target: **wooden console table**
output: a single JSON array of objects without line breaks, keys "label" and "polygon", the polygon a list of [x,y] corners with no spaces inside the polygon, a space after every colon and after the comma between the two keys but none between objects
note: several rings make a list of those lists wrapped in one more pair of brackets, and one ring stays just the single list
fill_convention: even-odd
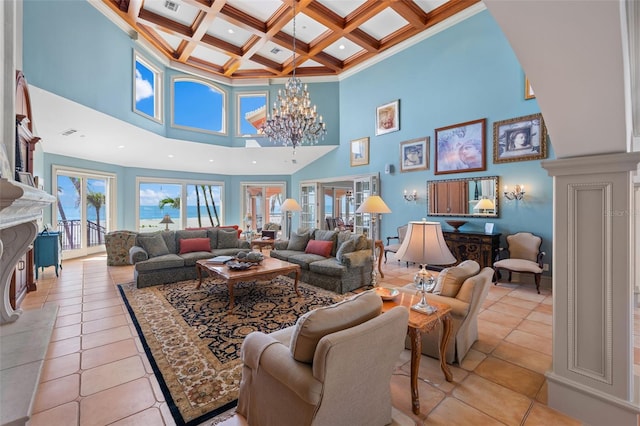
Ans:
[{"label": "wooden console table", "polygon": [[448,246],[452,253],[456,258],[458,263],[468,259],[477,261],[481,268],[487,267],[491,267],[500,247],[500,233],[494,233],[488,234],[483,232],[443,231],[444,238]]}]

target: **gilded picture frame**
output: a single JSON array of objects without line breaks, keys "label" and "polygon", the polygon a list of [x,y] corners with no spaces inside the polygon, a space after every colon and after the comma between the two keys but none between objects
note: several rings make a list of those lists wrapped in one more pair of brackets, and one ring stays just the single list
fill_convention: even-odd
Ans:
[{"label": "gilded picture frame", "polygon": [[429,163],[429,137],[428,137],[414,139],[406,141],[400,143],[400,172],[407,172],[423,170],[427,170]]},{"label": "gilded picture frame", "polygon": [[369,137],[364,137],[358,139],[352,140],[350,144],[350,166],[360,166],[369,164]]},{"label": "gilded picture frame", "polygon": [[536,97],[533,88],[529,79],[525,76],[524,96],[525,100],[533,99]]},{"label": "gilded picture frame", "polygon": [[497,164],[519,161],[538,160],[543,159],[547,157],[547,142],[548,137],[542,114],[539,113],[520,117],[500,121],[496,121],[493,125],[493,162]]}]

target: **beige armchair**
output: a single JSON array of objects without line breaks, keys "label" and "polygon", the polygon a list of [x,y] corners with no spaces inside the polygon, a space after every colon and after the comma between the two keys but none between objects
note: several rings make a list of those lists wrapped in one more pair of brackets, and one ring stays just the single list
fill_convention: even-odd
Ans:
[{"label": "beige armchair", "polygon": [[384,425],[391,423],[391,409],[390,380],[394,367],[403,348],[408,322],[408,311],[401,306],[381,314],[382,300],[371,290],[331,306],[317,309],[302,316],[294,326],[268,334],[253,332],[248,335],[242,345],[243,368],[237,410],[252,426],[272,425],[276,426],[331,425]]},{"label": "beige armchair", "polygon": [[[446,350],[446,363],[456,362],[460,364],[473,344],[478,338],[477,316],[488,292],[494,272],[492,268],[487,267],[480,270],[478,262],[467,260],[457,266],[444,269],[439,273],[435,290],[440,294],[427,294],[427,300],[446,304],[451,306],[452,331]],[[428,333],[422,333],[422,353],[435,358],[439,358],[439,352],[440,334],[435,331]],[[402,288],[401,291],[406,292],[416,293],[416,288],[413,283]],[[405,346],[410,349],[410,342],[407,338]]]},{"label": "beige armchair", "polygon": [[[507,250],[502,250],[497,261],[493,265],[496,281],[493,283],[496,284],[500,278],[500,269],[508,270],[508,281],[511,282],[512,276],[512,272],[527,273],[533,273],[537,292],[540,294],[540,282],[543,269],[542,259],[546,252],[539,251],[542,243],[542,238],[526,231],[506,236],[507,246]],[[507,258],[502,258],[505,251]]]}]

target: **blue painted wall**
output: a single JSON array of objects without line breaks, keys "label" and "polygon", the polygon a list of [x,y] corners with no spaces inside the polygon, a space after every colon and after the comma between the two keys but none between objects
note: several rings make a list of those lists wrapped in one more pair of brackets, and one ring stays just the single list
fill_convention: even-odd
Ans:
[{"label": "blue painted wall", "polygon": [[[524,72],[503,34],[489,13],[485,11],[416,45],[337,83],[309,84],[312,99],[325,118],[329,132],[323,144],[339,144],[338,148],[292,176],[222,176],[127,168],[52,155],[44,154],[45,182],[51,182],[51,165],[56,164],[113,172],[118,175],[118,228],[134,228],[135,213],[131,206],[135,199],[135,177],[139,175],[181,179],[208,179],[226,182],[226,223],[240,223],[240,203],[236,202],[242,181],[288,181],[288,195],[298,199],[300,181],[380,172],[381,194],[393,211],[381,220],[381,236],[394,235],[397,226],[426,216],[426,180],[498,175],[502,185],[526,184],[527,198],[520,203],[501,199],[499,219],[471,218],[464,229],[481,230],[488,221],[495,222],[497,232],[505,234],[525,230],[542,236],[548,262],[551,258],[552,220],[552,182],[537,160],[493,165],[493,122],[540,112],[537,101],[524,99]],[[30,29],[24,33],[24,70],[31,84],[167,137],[231,146],[242,146],[245,139],[235,137],[236,92],[269,90],[271,105],[280,86],[233,87],[218,84],[228,95],[228,135],[218,136],[170,128],[170,106],[165,106],[165,124],[157,124],[133,112],[131,99],[133,43],[130,38],[86,2],[78,2],[26,0],[24,4],[24,27]],[[487,171],[441,175],[434,175],[434,129],[479,118],[487,118],[486,151]],[[431,137],[429,171],[399,173],[399,142],[425,136]],[[400,99],[400,131],[375,137],[375,107],[396,99]],[[349,167],[350,140],[370,136],[370,165]],[[405,190],[418,189],[419,203],[405,203],[401,194]],[[170,76],[181,74],[155,63],[165,71],[165,99],[170,92]],[[383,170],[388,163],[393,164],[395,173],[386,175]],[[549,144],[549,158],[555,157]]]},{"label": "blue painted wall", "polygon": [[[165,102],[163,123],[157,123],[134,112],[132,107],[133,69],[134,48],[146,59],[164,72],[164,98],[167,102],[170,98],[172,77],[186,75],[181,72],[166,68],[143,49],[136,46],[133,40],[86,1],[58,1],[24,0],[24,28],[30,29],[23,34],[23,70],[30,84],[158,134],[171,138],[225,146],[244,146],[245,138],[235,137],[236,108],[236,93],[260,90],[269,90],[269,101],[272,105],[282,84],[250,87],[234,87],[214,82],[227,96],[227,135],[219,135],[171,128],[171,105]],[[312,83],[307,86],[312,98],[328,124],[328,133],[320,145],[337,145],[339,141],[339,83]]]},{"label": "blue painted wall", "polygon": [[[525,161],[493,165],[493,122],[541,112],[536,100],[524,100],[524,72],[503,34],[489,13],[484,11],[456,25],[340,82],[340,147],[293,176],[292,183],[294,197],[299,197],[299,183],[304,180],[380,172],[381,194],[393,212],[381,218],[381,237],[396,235],[397,226],[425,217],[443,222],[443,229],[450,229],[442,217],[427,217],[426,181],[476,176],[499,176],[501,187],[505,185],[525,184],[527,192],[525,200],[518,202],[500,199],[500,218],[470,218],[463,230],[484,230],[485,222],[494,222],[496,231],[504,235],[519,231],[530,231],[543,237],[543,249],[547,253],[546,262],[550,263],[552,238],[552,181],[538,161]],[[435,129],[481,118],[487,118],[486,149],[487,171],[434,175]],[[400,141],[429,136],[431,158],[428,171],[399,172]],[[400,131],[375,136],[375,107],[400,99]],[[370,137],[370,162],[368,166],[349,167],[350,140]],[[404,189],[418,191],[419,202],[407,204],[402,197]],[[387,163],[393,164],[395,173],[383,174]],[[553,150],[549,144],[549,158],[554,158]]]}]

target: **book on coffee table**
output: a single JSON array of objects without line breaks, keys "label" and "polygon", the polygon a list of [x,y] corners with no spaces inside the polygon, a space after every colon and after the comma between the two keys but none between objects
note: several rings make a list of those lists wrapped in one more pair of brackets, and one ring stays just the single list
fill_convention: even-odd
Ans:
[{"label": "book on coffee table", "polygon": [[208,259],[207,260],[208,263],[220,264],[224,264],[229,261],[234,259],[234,257],[232,256],[216,256],[216,257]]}]

